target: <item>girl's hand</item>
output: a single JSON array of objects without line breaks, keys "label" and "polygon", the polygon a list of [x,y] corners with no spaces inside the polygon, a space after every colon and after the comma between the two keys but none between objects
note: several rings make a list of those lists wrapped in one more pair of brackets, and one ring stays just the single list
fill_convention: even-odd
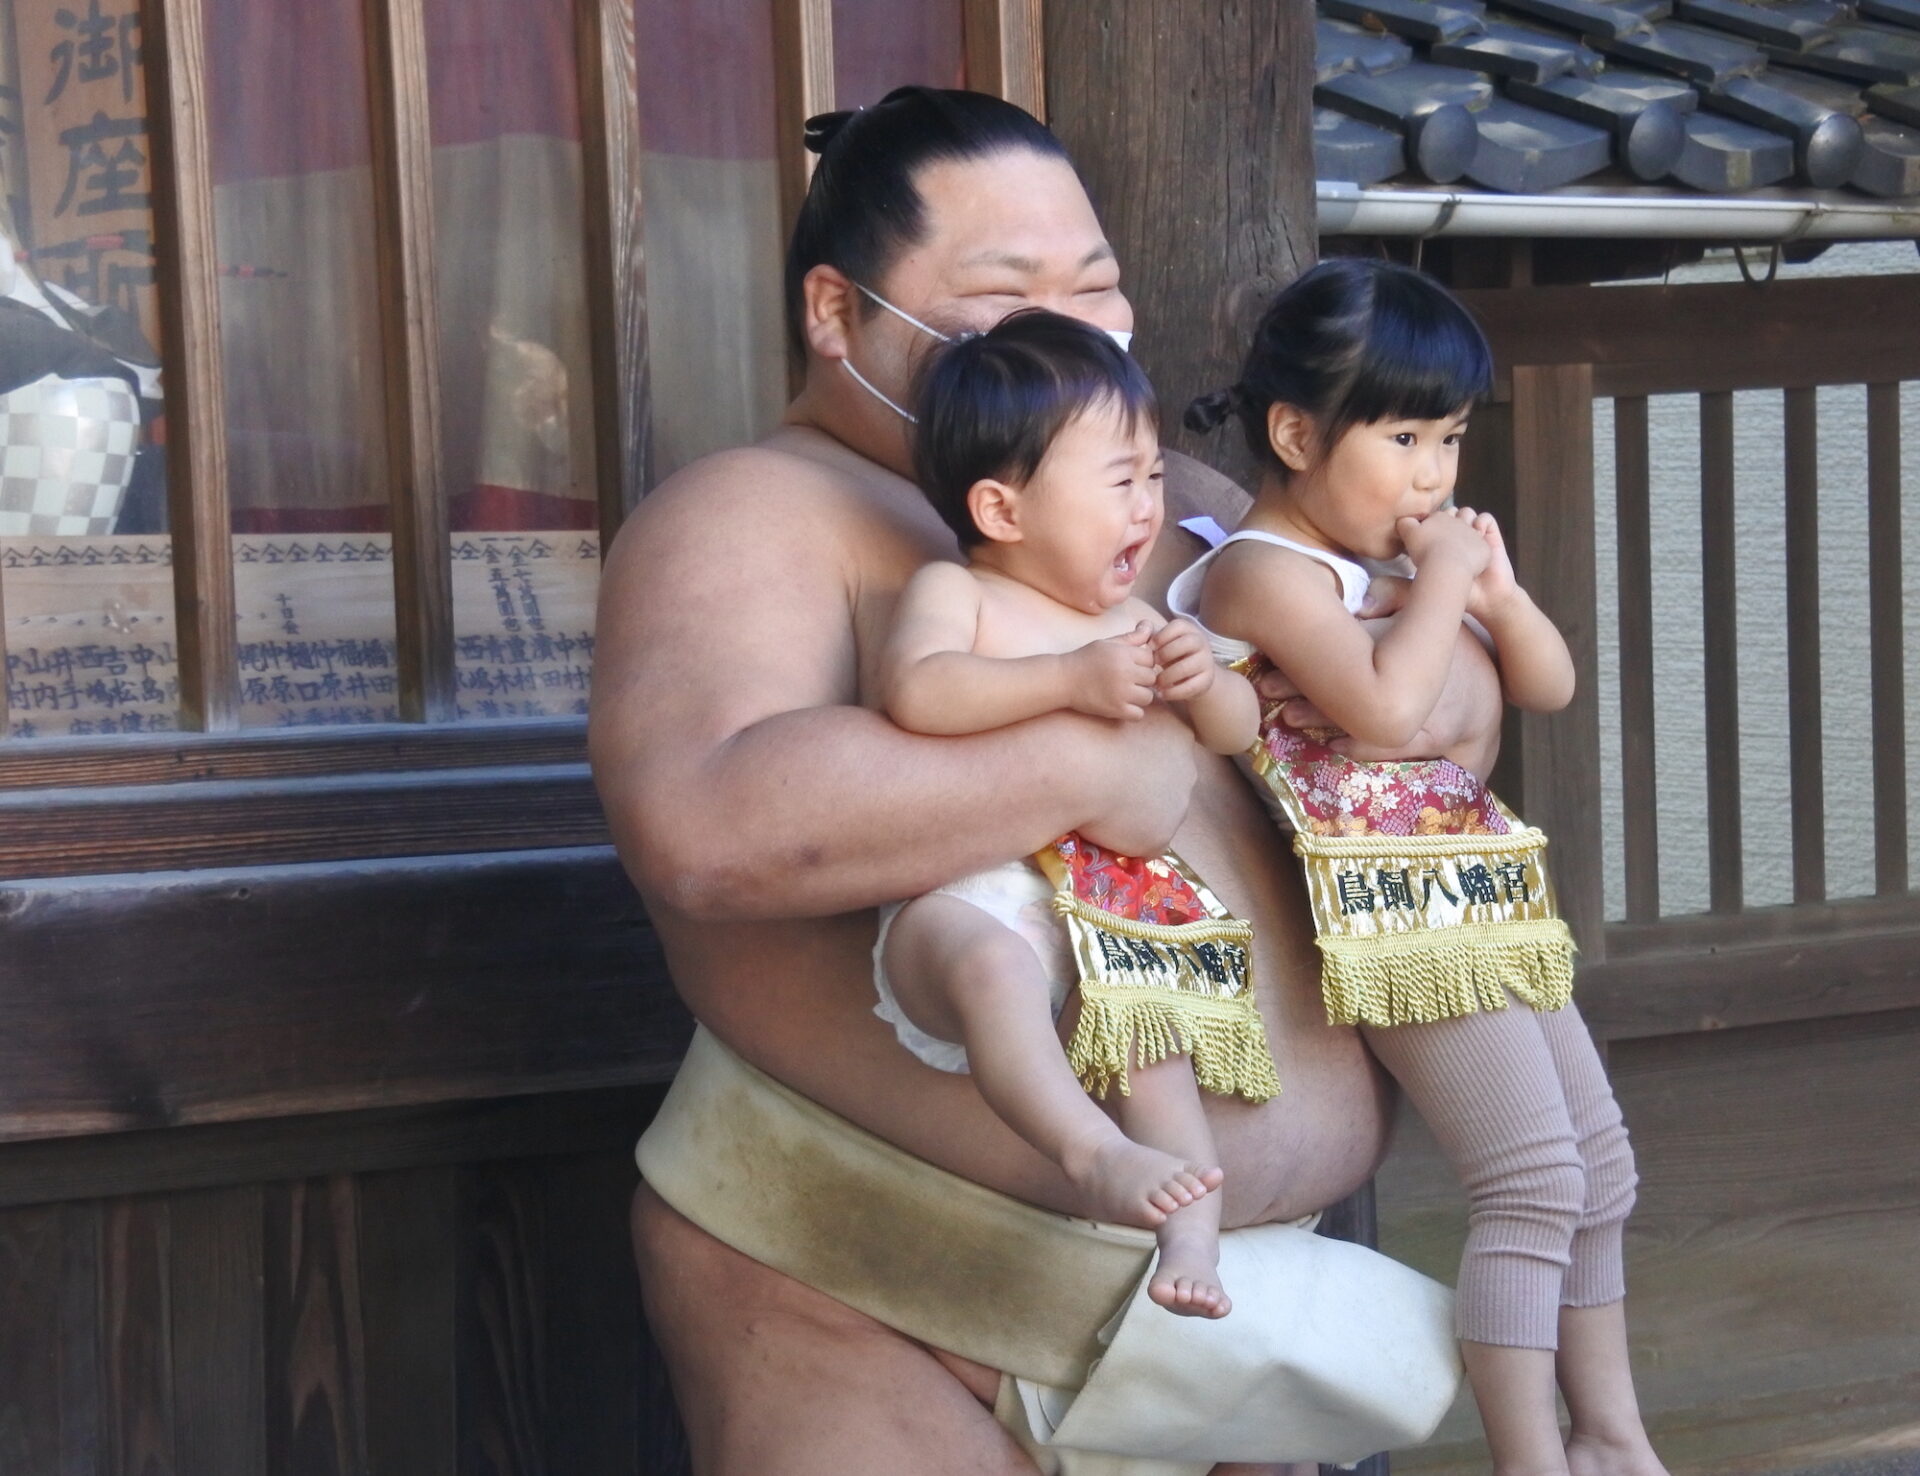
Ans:
[{"label": "girl's hand", "polygon": [[1158,696],[1169,701],[1186,701],[1202,695],[1213,685],[1216,665],[1205,635],[1188,619],[1177,617],[1168,621],[1153,637],[1152,650],[1160,668],[1157,685]]},{"label": "girl's hand", "polygon": [[1466,614],[1484,622],[1491,615],[1496,617],[1519,592],[1511,560],[1496,520],[1492,514],[1467,507],[1457,507],[1450,510],[1456,518],[1472,527],[1487,543],[1489,554],[1487,566],[1476,578],[1467,600]]},{"label": "girl's hand", "polygon": [[1395,528],[1406,552],[1418,570],[1449,561],[1456,561],[1469,578],[1477,578],[1491,561],[1491,553],[1485,536],[1470,521],[1460,518],[1458,509],[1443,509],[1422,519],[1407,517],[1399,520]]},{"label": "girl's hand", "polygon": [[1120,719],[1140,719],[1154,698],[1157,673],[1153,647],[1154,633],[1150,624],[1143,619],[1127,634],[1091,642],[1063,657],[1069,676],[1068,707],[1090,716]]}]

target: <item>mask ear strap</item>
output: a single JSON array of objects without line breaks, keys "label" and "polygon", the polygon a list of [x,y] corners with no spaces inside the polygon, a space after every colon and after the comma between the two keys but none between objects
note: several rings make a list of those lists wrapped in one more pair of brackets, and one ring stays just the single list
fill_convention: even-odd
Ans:
[{"label": "mask ear strap", "polygon": [[876,304],[915,328],[943,343],[949,344],[954,341],[952,337],[933,328],[897,307],[864,285],[855,282],[856,288]]},{"label": "mask ear strap", "polygon": [[852,364],[850,360],[843,357],[840,361],[847,370],[866,391],[910,424],[917,425],[918,419],[873,385]]}]

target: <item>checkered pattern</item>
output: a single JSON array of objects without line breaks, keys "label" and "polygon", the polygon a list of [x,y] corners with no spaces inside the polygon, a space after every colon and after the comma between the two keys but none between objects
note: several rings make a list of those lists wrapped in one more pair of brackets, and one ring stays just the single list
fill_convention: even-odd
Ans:
[{"label": "checkered pattern", "polygon": [[118,378],[67,380],[50,375],[0,397],[0,535],[97,535],[112,534],[131,475],[140,434],[140,411],[131,387]]}]

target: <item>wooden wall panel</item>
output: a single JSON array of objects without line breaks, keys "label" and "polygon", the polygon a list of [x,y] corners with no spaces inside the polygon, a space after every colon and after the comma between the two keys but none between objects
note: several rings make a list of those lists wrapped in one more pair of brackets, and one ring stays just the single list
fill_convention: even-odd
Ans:
[{"label": "wooden wall panel", "polygon": [[[510,1109],[538,1127],[532,1135],[499,1117],[502,1103],[471,1107],[474,1134],[459,1141],[461,1162],[430,1161],[447,1144],[421,1138],[405,1113],[364,1131],[388,1138],[383,1158],[426,1157],[416,1166],[0,1209],[0,1471],[9,1476],[352,1474],[359,1476],[686,1476],[686,1453],[657,1356],[646,1334],[625,1226],[636,1176],[630,1146],[657,1098],[602,1092],[562,1121],[531,1102]],[[277,1123],[292,1163],[311,1150],[328,1157],[346,1140],[324,1120]],[[141,1136],[164,1182],[167,1159],[184,1154],[202,1168],[221,1161],[175,1145],[207,1129]],[[0,1178],[21,1154],[81,1149],[71,1142],[0,1146]],[[245,1156],[223,1160],[233,1176],[258,1173],[260,1162]]]},{"label": "wooden wall panel", "polygon": [[468,1267],[458,1326],[460,1468],[464,1476],[545,1476],[544,1439],[547,1334],[544,1305],[545,1215],[532,1165],[517,1163],[479,1166],[467,1172],[471,1225]]},{"label": "wooden wall panel", "polygon": [[67,1219],[61,1206],[36,1206],[0,1212],[0,1472],[61,1472],[61,1344]]},{"label": "wooden wall panel", "polygon": [[60,1205],[64,1239],[58,1317],[51,1325],[58,1340],[60,1476],[94,1476],[103,1469],[105,1407],[101,1385],[101,1302],[102,1216],[97,1202]]},{"label": "wooden wall panel", "polygon": [[249,1185],[176,1195],[170,1199],[170,1335],[173,1372],[175,1440],[180,1470],[193,1476],[257,1476],[268,1469],[265,1405],[265,1325],[262,1304],[265,1199],[260,1186]]},{"label": "wooden wall panel", "polygon": [[466,1261],[461,1254],[462,1171],[448,1165],[364,1175],[358,1181],[358,1226],[366,1351],[366,1406],[369,1476],[456,1476],[458,1451],[455,1324]]},{"label": "wooden wall panel", "polygon": [[155,1197],[114,1200],[103,1206],[100,1267],[101,1412],[104,1420],[104,1471],[110,1476],[172,1476],[183,1471],[175,1455],[170,1290],[171,1227],[168,1203]]},{"label": "wooden wall panel", "polygon": [[265,1194],[264,1283],[266,1366],[265,1416],[270,1458],[276,1468],[295,1476],[355,1476],[369,1467],[366,1416],[366,1348],[359,1264],[357,1185],[351,1176],[340,1175],[272,1185]]},{"label": "wooden wall panel", "polygon": [[[659,1429],[671,1412],[671,1391],[650,1381],[638,1282],[628,1230],[628,1209],[639,1176],[630,1149],[555,1160],[544,1166],[542,1201],[545,1207],[546,1399],[546,1468],[557,1476],[671,1476],[685,1449],[662,1451]],[[644,1451],[641,1443],[643,1411],[648,1420],[650,1443]]]}]

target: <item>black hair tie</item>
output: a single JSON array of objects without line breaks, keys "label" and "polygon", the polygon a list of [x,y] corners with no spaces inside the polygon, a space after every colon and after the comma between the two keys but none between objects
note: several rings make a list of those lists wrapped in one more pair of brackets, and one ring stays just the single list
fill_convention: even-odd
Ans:
[{"label": "black hair tie", "polygon": [[1235,385],[1195,398],[1189,405],[1182,420],[1187,429],[1198,434],[1210,433],[1236,411],[1240,393],[1239,385]]},{"label": "black hair tie", "polygon": [[823,154],[830,143],[855,115],[855,110],[841,110],[811,116],[805,121],[803,139],[805,147],[814,154]]}]

